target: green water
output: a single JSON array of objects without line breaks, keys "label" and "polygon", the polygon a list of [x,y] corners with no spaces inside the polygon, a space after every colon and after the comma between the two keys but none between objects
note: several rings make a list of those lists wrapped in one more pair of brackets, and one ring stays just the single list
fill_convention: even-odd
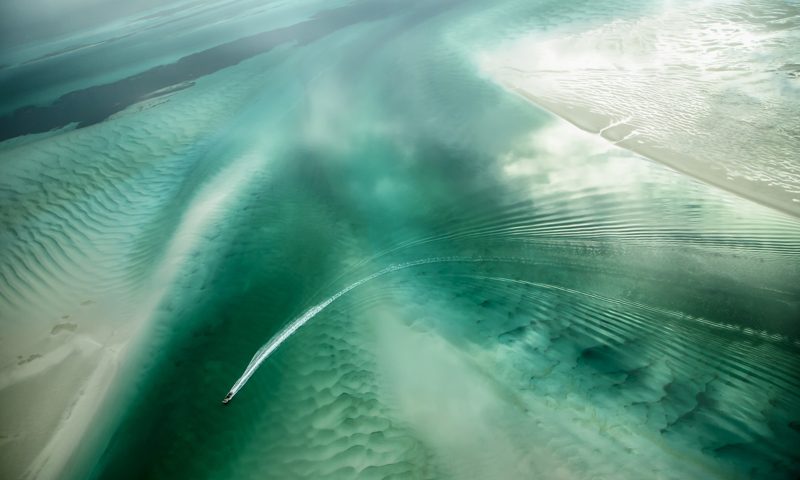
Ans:
[{"label": "green water", "polygon": [[[3,306],[12,336],[25,315],[50,318],[78,299],[93,298],[111,325],[143,325],[86,442],[66,471],[68,475],[101,479],[192,478],[226,479],[267,478],[792,478],[800,472],[799,429],[800,220],[707,184],[613,145],[517,97],[479,71],[473,53],[524,32],[575,28],[648,14],[657,7],[650,2],[619,3],[614,9],[586,2],[508,2],[486,5],[478,2],[358,3],[313,24],[325,36],[293,40],[196,79],[189,88],[132,106],[84,129],[9,139],[2,151],[4,246]],[[334,5],[275,6],[275,13],[248,2],[222,29],[200,14],[176,31],[194,39],[208,29],[222,40],[302,22]],[[387,273],[353,288],[315,315],[267,359],[227,407],[220,401],[262,345],[305,310],[388,266],[427,259],[431,262]],[[192,51],[171,44],[176,56]]]}]

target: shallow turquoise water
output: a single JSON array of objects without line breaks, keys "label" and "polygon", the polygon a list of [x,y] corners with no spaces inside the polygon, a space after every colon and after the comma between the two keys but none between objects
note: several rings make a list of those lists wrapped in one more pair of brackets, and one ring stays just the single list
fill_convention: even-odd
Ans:
[{"label": "shallow turquoise water", "polygon": [[[800,220],[720,189],[611,144],[513,95],[480,70],[475,54],[527,33],[577,29],[653,14],[664,6],[651,2],[625,2],[612,8],[587,2],[380,2],[342,4],[200,3],[82,37],[11,51],[0,80],[15,93],[3,98],[4,122],[30,131],[0,143],[0,219],[3,340],[25,337],[32,324],[45,328],[89,298],[95,313],[78,330],[141,327],[110,395],[64,475],[87,478],[604,478],[662,478],[795,478],[800,471],[799,433]],[[263,344],[306,310],[388,266],[427,260],[362,282],[318,312],[266,360],[226,408],[219,402]],[[19,66],[42,51],[98,41],[93,37],[121,39]],[[64,118],[64,124],[38,128],[44,118]],[[37,105],[23,115],[13,113],[21,105]]]}]

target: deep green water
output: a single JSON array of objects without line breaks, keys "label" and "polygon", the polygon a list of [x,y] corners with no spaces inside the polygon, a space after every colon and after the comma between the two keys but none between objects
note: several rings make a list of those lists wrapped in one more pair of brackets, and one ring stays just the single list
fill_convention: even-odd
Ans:
[{"label": "deep green water", "polygon": [[[800,356],[800,220],[689,177],[609,143],[508,92],[476,67],[475,53],[529,31],[569,30],[653,13],[657,2],[495,2],[377,2],[344,4],[201,3],[160,17],[118,27],[134,36],[22,68],[43,76],[35,89],[23,82],[25,70],[0,72],[15,95],[2,98],[6,120],[19,105],[37,105],[42,116],[54,115],[57,98],[74,91],[99,101],[86,111],[60,110],[58,114],[85,127],[13,138],[1,144],[2,311],[8,339],[39,321],[43,325],[86,298],[93,299],[107,329],[142,324],[107,401],[65,475],[101,479],[194,478],[224,479],[271,478],[795,478],[800,472]],[[427,263],[380,275],[339,297],[280,345],[226,408],[219,403],[259,348],[288,323],[335,293],[391,265],[428,259]],[[117,88],[151,92],[180,81],[194,82],[164,96],[113,99]],[[212,71],[188,72],[186,56],[209,50],[201,63]],[[130,61],[94,74],[114,52]]]}]

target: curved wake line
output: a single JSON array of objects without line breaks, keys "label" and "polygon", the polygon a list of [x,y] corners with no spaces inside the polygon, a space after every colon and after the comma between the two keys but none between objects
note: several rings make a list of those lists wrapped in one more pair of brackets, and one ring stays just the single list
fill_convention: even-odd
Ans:
[{"label": "curved wake line", "polygon": [[[345,294],[361,285],[381,276],[404,269],[428,264],[457,262],[470,263],[493,261],[497,262],[504,261],[503,259],[493,259],[462,257],[433,257],[391,265],[379,271],[361,279],[349,285],[320,303],[308,309],[301,315],[284,327],[256,352],[241,376],[234,384],[222,402],[226,404],[237,394],[264,361],[285,341],[299,329],[329,305]],[[512,261],[512,259],[505,259],[505,261]]]},{"label": "curved wake line", "polygon": [[[435,257],[394,264],[384,268],[347,286],[322,302],[311,307],[298,317],[285,326],[256,352],[241,376],[237,380],[223,400],[223,404],[227,404],[241,389],[264,361],[284,342],[300,328],[337,299],[354,289],[372,280],[390,273],[417,266],[440,263],[468,263],[501,262],[530,263],[531,259],[508,257],[495,257],[491,258],[477,257]],[[683,319],[689,319],[712,327],[730,330],[740,330],[744,333],[751,335],[755,334],[765,339],[780,342],[787,342],[789,338],[778,335],[771,335],[766,332],[757,332],[732,325],[723,324],[673,311],[638,303],[613,299],[590,293],[550,284],[500,277],[495,277],[475,275],[463,275],[463,276],[490,280],[524,284],[586,296],[596,299],[618,304],[623,304],[652,312]]]}]

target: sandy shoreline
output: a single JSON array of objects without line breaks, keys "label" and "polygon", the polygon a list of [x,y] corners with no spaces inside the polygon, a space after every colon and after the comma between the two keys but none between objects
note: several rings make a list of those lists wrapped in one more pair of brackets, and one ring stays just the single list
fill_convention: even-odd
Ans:
[{"label": "sandy shoreline", "polygon": [[791,193],[766,187],[761,183],[742,178],[726,177],[724,171],[717,169],[695,158],[689,157],[669,149],[650,144],[632,134],[634,127],[622,122],[612,122],[605,117],[573,105],[568,106],[545,99],[502,79],[496,79],[503,87],[531,103],[546,110],[585,131],[601,136],[612,143],[699,180],[747,199],[796,217],[800,217],[800,203],[794,201],[794,197]]}]

